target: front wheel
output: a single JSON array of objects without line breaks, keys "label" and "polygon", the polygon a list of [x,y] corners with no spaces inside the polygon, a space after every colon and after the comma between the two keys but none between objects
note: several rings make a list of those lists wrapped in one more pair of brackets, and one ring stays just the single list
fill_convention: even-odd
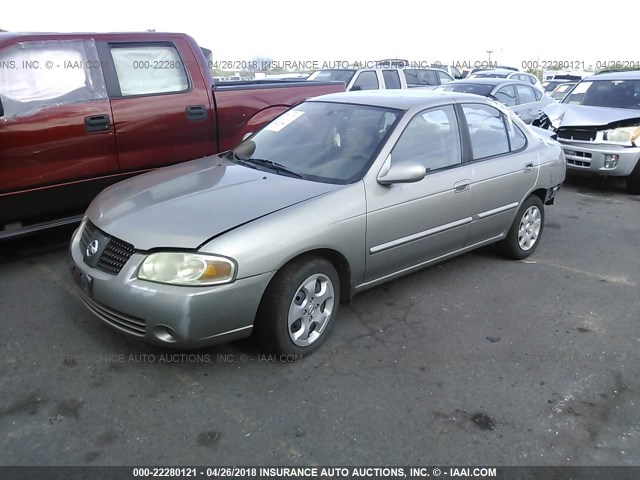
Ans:
[{"label": "front wheel", "polygon": [[636,195],[640,195],[640,158],[636,164],[636,165],[631,174],[627,177],[626,182],[626,186],[628,193]]},{"label": "front wheel", "polygon": [[326,338],[337,312],[340,301],[340,282],[339,277],[333,265],[322,257],[308,256],[295,260],[281,269],[275,276],[264,295],[258,311],[254,328],[255,335],[264,348],[275,353],[290,355],[308,355],[317,349]]},{"label": "front wheel", "polygon": [[518,211],[516,216],[507,236],[499,245],[504,255],[515,260],[526,258],[534,252],[538,245],[544,229],[544,205],[539,197],[532,195],[525,200]]}]

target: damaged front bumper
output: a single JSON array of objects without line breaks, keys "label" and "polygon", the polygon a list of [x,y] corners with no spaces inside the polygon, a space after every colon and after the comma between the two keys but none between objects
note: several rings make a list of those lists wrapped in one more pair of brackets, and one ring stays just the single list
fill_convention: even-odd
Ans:
[{"label": "damaged front bumper", "polygon": [[605,176],[626,176],[630,175],[638,162],[640,158],[640,147],[628,147],[611,144],[600,144],[589,142],[572,141],[559,138],[558,140],[562,147],[564,152],[567,164],[567,169],[571,170],[587,172]]}]

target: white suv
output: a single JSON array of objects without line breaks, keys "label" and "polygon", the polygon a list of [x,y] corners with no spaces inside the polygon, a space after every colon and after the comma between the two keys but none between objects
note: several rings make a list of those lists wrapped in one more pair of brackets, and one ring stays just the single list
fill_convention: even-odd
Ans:
[{"label": "white suv", "polygon": [[390,68],[348,69],[328,69],[316,70],[306,80],[325,81],[341,81],[346,83],[346,91],[392,89],[403,89],[417,87],[433,88],[454,80],[446,71],[435,68]]}]

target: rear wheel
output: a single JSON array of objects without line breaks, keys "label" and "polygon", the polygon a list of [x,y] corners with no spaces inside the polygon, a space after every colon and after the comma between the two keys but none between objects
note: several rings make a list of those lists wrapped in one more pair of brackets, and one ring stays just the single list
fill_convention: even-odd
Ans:
[{"label": "rear wheel", "polygon": [[516,216],[507,236],[499,245],[503,254],[512,259],[522,259],[528,257],[534,252],[538,245],[544,229],[544,207],[543,203],[539,197],[532,195],[525,200],[518,211]]},{"label": "rear wheel", "polygon": [[255,335],[264,348],[271,352],[290,355],[308,355],[317,349],[326,338],[337,312],[340,301],[340,283],[338,275],[332,264],[323,258],[315,256],[307,256],[293,261],[278,272],[267,289],[260,305],[254,328]]},{"label": "rear wheel", "polygon": [[640,195],[640,158],[637,162],[635,167],[631,174],[627,177],[626,182],[627,191],[632,194],[636,195]]}]

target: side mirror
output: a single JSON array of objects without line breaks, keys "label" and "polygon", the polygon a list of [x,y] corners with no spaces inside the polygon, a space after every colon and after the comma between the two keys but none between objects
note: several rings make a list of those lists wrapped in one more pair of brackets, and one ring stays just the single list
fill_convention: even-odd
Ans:
[{"label": "side mirror", "polygon": [[256,147],[255,141],[248,140],[241,143],[232,150],[237,155],[244,158],[250,158],[255,151]]},{"label": "side mirror", "polygon": [[421,164],[414,161],[404,161],[390,166],[388,170],[384,173],[379,175],[377,179],[378,183],[382,185],[390,185],[398,183],[412,183],[420,181],[426,176],[427,171],[424,165]]}]

